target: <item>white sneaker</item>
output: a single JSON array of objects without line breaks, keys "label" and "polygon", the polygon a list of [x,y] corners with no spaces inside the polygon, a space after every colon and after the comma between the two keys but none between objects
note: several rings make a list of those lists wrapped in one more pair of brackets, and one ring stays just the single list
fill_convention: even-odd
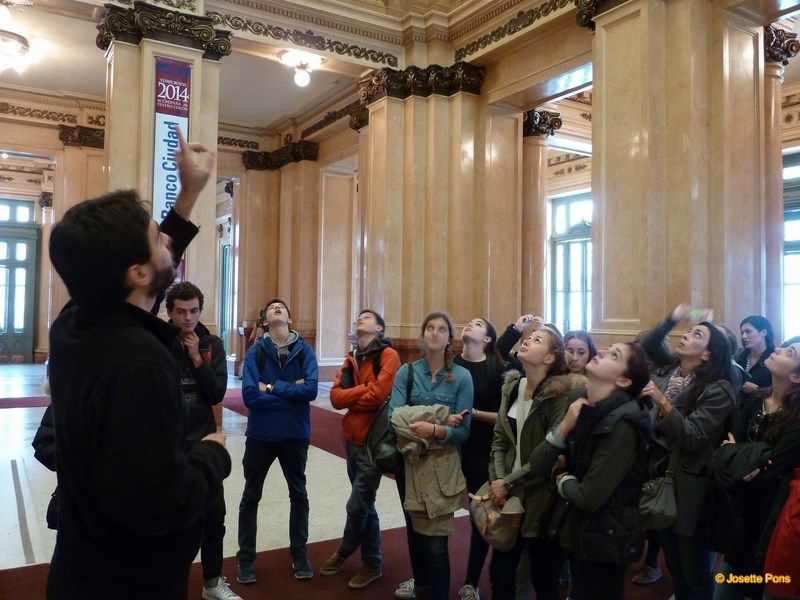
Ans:
[{"label": "white sneaker", "polygon": [[204,587],[202,597],[205,600],[244,600],[232,590],[227,583],[226,578],[219,576],[216,587],[209,588]]},{"label": "white sneaker", "polygon": [[473,586],[468,584],[463,586],[458,590],[459,600],[480,600],[480,596],[479,591]]},{"label": "white sneaker", "polygon": [[413,600],[415,597],[414,588],[415,590],[414,582],[413,578],[400,584],[396,590],[394,594],[395,598],[402,600]]},{"label": "white sneaker", "polygon": [[662,578],[662,573],[659,567],[651,567],[645,564],[632,578],[632,583],[639,585],[648,585],[653,583]]}]

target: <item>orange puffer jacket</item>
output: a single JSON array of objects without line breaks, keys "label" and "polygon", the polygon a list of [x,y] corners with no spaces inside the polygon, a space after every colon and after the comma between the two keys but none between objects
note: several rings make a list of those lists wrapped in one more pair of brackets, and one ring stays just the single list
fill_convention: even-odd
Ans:
[{"label": "orange puffer jacket", "polygon": [[[337,409],[348,409],[342,423],[344,437],[350,444],[363,445],[366,434],[378,409],[391,393],[395,376],[400,366],[400,357],[388,338],[380,337],[375,340],[363,353],[359,353],[359,362],[351,351],[336,376],[330,395],[332,405]],[[346,369],[352,373],[352,387],[342,387],[343,374],[346,383],[350,376]],[[376,360],[380,361],[380,370],[374,368],[372,363]]]}]

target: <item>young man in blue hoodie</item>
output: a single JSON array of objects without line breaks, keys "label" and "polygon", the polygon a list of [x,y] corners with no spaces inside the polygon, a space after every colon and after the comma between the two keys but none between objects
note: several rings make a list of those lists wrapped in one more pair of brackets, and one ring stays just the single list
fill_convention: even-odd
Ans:
[{"label": "young man in blue hoodie", "polygon": [[238,568],[237,580],[241,583],[253,583],[257,580],[254,566],[257,524],[257,510],[266,476],[271,465],[278,459],[289,489],[290,503],[289,531],[291,555],[296,579],[310,579],[314,576],[307,555],[309,505],[307,496],[305,472],[310,436],[310,402],[316,398],[318,390],[318,364],[312,348],[302,340],[297,332],[290,329],[291,314],[284,300],[274,299],[267,303],[265,319],[268,331],[248,350],[243,364],[242,383],[243,400],[249,411],[243,462],[245,485],[239,511]]}]

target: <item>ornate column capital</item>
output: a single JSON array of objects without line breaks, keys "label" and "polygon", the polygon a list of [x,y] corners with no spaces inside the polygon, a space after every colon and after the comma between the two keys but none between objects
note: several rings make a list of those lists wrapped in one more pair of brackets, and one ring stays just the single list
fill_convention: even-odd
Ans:
[{"label": "ornate column capital", "polygon": [[790,32],[772,25],[768,25],[764,27],[764,45],[765,61],[779,63],[783,65],[788,65],[790,59],[797,55],[800,51],[800,40],[798,40],[798,34]]},{"label": "ornate column capital", "polygon": [[52,208],[53,204],[53,192],[42,191],[38,198],[38,203],[41,209]]},{"label": "ornate column capital", "polygon": [[75,126],[59,125],[59,139],[65,146],[80,147],[88,147],[101,149],[104,148],[104,143],[105,129],[93,128],[79,125]]},{"label": "ornate column capital", "polygon": [[485,69],[460,60],[452,66],[431,65],[425,68],[410,66],[403,70],[384,68],[366,77],[359,82],[359,99],[363,105],[367,105],[385,96],[401,99],[405,99],[411,96],[427,97],[431,95],[451,96],[460,92],[479,94],[484,80]]},{"label": "ornate column capital", "polygon": [[523,137],[538,136],[547,136],[554,135],[555,131],[561,128],[563,123],[559,113],[556,112],[533,109],[525,112],[523,115]]},{"label": "ornate column capital", "polygon": [[578,25],[584,27],[594,30],[595,28],[594,18],[599,12],[605,0],[575,0],[575,3],[578,9],[576,20]]},{"label": "ornate column capital", "polygon": [[350,113],[349,127],[354,130],[358,131],[369,124],[369,110],[365,105],[357,108]]},{"label": "ornate column capital", "polygon": [[294,162],[300,162],[305,160],[316,161],[318,157],[319,145],[313,142],[305,140],[301,140],[296,142],[291,142],[278,149],[271,152],[263,152],[247,151],[242,154],[243,162],[246,169],[259,170],[276,170]]},{"label": "ornate column capital", "polygon": [[204,51],[203,57],[216,60],[231,53],[231,31],[213,29],[214,21],[211,17],[191,14],[159,7],[137,0],[133,4],[133,8],[125,8],[112,4],[105,4],[106,12],[98,26],[97,47],[106,51],[113,40],[137,44],[144,38],[159,40]]}]

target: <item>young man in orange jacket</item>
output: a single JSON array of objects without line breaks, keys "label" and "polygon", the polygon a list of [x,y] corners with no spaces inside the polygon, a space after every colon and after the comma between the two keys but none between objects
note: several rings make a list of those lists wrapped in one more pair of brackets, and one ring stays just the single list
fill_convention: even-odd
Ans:
[{"label": "young man in orange jacket", "polygon": [[366,309],[361,312],[356,322],[357,347],[347,356],[342,367],[337,374],[330,395],[332,405],[338,409],[348,409],[342,423],[345,442],[348,476],[353,487],[346,506],[347,519],[341,543],[336,553],[324,563],[320,570],[322,575],[333,575],[340,572],[345,561],[360,545],[363,569],[349,581],[350,588],[364,588],[381,576],[380,524],[374,503],[382,475],[381,471],[369,462],[364,444],[365,437],[376,413],[391,392],[395,376],[400,366],[399,356],[392,346],[391,340],[384,336],[385,322],[377,312]]}]

